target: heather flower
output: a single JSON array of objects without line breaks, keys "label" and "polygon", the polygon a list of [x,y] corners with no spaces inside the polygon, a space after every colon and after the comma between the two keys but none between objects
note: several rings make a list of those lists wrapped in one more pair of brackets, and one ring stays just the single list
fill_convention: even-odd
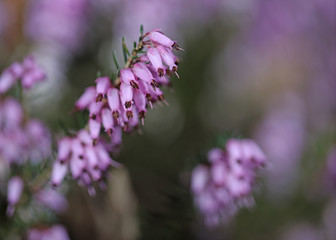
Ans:
[{"label": "heather flower", "polygon": [[29,230],[27,236],[27,240],[46,240],[44,239],[53,240],[70,240],[70,239],[66,230],[62,225],[55,225],[49,228],[43,229],[41,229],[33,228]]},{"label": "heather flower", "polygon": [[96,97],[96,89],[93,87],[88,87],[85,91],[77,101],[75,104],[75,106],[78,110],[82,110],[90,105],[90,103],[94,101]]},{"label": "heather flower", "polygon": [[30,119],[25,125],[25,130],[26,138],[29,139],[29,150],[26,158],[36,162],[41,162],[41,161],[46,159],[50,156],[51,152],[51,136],[49,131],[45,125],[43,123],[36,119]]},{"label": "heather flower", "polygon": [[[120,167],[120,164],[114,161],[110,156],[109,152],[116,151],[121,144],[122,140],[122,132],[129,133],[138,129],[140,120],[144,124],[145,113],[147,112],[147,107],[158,101],[164,101],[163,93],[160,88],[163,85],[169,85],[169,77],[172,71],[177,72],[177,58],[170,49],[172,48],[179,49],[175,41],[167,47],[167,37],[157,30],[141,35],[138,45],[133,50],[131,56],[127,60],[124,68],[119,70],[120,75],[113,83],[109,77],[105,76],[100,77],[95,80],[96,86],[88,87],[75,103],[75,110],[89,110],[89,119],[85,130],[81,129],[75,136],[65,137],[59,140],[58,147],[58,156],[53,168],[51,181],[54,186],[59,185],[64,178],[68,169],[79,184],[87,186],[90,195],[94,195],[95,191],[93,187],[93,183],[103,181],[110,166],[116,167]],[[102,127],[107,135],[101,137]]]},{"label": "heather flower", "polygon": [[37,65],[33,56],[29,56],[25,58],[22,64],[23,69],[22,80],[22,85],[25,89],[29,89],[30,88],[37,83],[43,81],[45,78],[45,74],[43,70]]},{"label": "heather flower", "polygon": [[43,189],[39,191],[34,195],[35,200],[39,203],[44,205],[45,206],[58,213],[61,213],[65,211],[68,205],[68,203],[65,197],[60,193],[55,190],[49,189]]},{"label": "heather flower", "polygon": [[154,42],[165,47],[172,48],[176,43],[177,42],[173,41],[169,38],[163,34],[155,30],[148,34],[150,39]]},{"label": "heather flower", "polygon": [[13,63],[13,64],[3,71],[3,72],[0,77],[0,93],[2,93],[6,92],[16,83],[17,79],[21,76],[23,71],[22,68],[21,64],[17,63]]},{"label": "heather flower", "polygon": [[69,169],[73,177],[82,185],[86,185],[89,189],[89,193],[94,194],[94,189],[92,185],[95,182],[103,181],[109,167],[120,167],[121,165],[112,159],[103,144],[101,139],[93,140],[89,132],[85,130],[80,130],[76,136],[72,137],[66,137],[59,140],[58,145],[58,154],[57,159],[54,164],[51,179],[52,186],[57,186],[61,183]]},{"label": "heather flower", "polygon": [[49,131],[40,121],[32,119],[23,122],[23,109],[20,103],[13,98],[7,96],[0,104],[0,158],[2,158],[9,163],[14,163],[21,164],[29,159],[33,161],[39,162],[48,157],[51,151],[51,140]]},{"label": "heather flower", "polygon": [[96,98],[98,102],[102,100],[105,96],[106,97],[107,92],[111,85],[111,82],[109,78],[107,77],[103,77],[96,79],[96,94],[97,94]]},{"label": "heather flower", "polygon": [[20,177],[16,176],[13,176],[8,182],[7,199],[8,203],[7,212],[6,212],[8,216],[12,216],[14,212],[16,204],[19,202],[23,189],[23,181]]},{"label": "heather flower", "polygon": [[265,165],[265,156],[261,150],[254,141],[246,139],[245,140],[231,139],[226,144],[225,149],[215,148],[209,151],[208,156],[208,165],[198,165],[193,171],[191,181],[191,189],[194,195],[195,203],[205,217],[205,224],[212,226],[216,225],[221,221],[225,221],[229,216],[233,214],[241,207],[248,207],[253,203],[252,192],[256,177],[256,171]]},{"label": "heather flower", "polygon": [[51,176],[51,181],[53,186],[58,186],[63,180],[67,172],[67,167],[64,163],[56,161],[53,166]]},{"label": "heather flower", "polygon": [[2,121],[0,124],[4,130],[5,131],[16,128],[22,123],[23,119],[23,109],[21,105],[16,99],[12,98],[6,98],[1,104],[0,109],[1,107],[2,117]]},{"label": "heather flower", "polygon": [[[120,70],[120,77],[117,84],[112,84],[110,77],[100,77],[96,79],[96,87],[88,87],[75,104],[75,109],[80,110],[88,109],[90,118],[88,125],[90,134],[92,139],[98,141],[101,130],[103,126],[113,142],[112,133],[118,125],[126,132],[130,132],[138,127],[139,117],[144,124],[144,118],[147,111],[147,106],[150,106],[157,101],[164,101],[163,93],[160,88],[161,85],[169,85],[169,76],[172,71],[177,72],[177,58],[170,49],[180,49],[176,42],[171,40],[158,30],[154,30],[146,33],[142,36],[137,49],[132,52],[138,56],[125,65],[125,68]],[[140,49],[147,52],[139,57],[137,53]]]},{"label": "heather flower", "polygon": [[46,76],[42,68],[36,63],[35,59],[31,54],[24,59],[22,63],[14,62],[16,63],[11,64],[8,68],[4,70],[0,76],[0,94],[7,92],[16,82],[20,79],[23,88],[28,89],[35,85],[35,84],[45,80]]},{"label": "heather flower", "polygon": [[[40,121],[33,119],[29,119],[25,114],[22,104],[17,100],[9,96],[5,95],[0,97],[0,160],[10,167],[14,165],[21,165],[25,163],[29,160],[35,162],[40,162],[50,156],[51,150],[51,139],[49,131]],[[36,83],[44,80],[45,76],[44,72],[36,63],[32,56],[27,56],[22,63],[14,63],[3,72],[0,77],[0,94],[6,93],[13,85],[19,81],[24,90],[31,87]],[[24,183],[20,176],[13,176],[8,182],[7,199],[8,203],[7,212],[7,216],[12,216],[14,212],[15,208],[19,201],[24,187]]]},{"label": "heather flower", "polygon": [[306,120],[304,114],[302,102],[293,95],[286,95],[274,104],[271,104],[269,109],[257,127],[255,137],[256,140],[264,150],[271,162],[268,166],[269,173],[266,174],[266,179],[265,183],[268,190],[268,194],[276,200],[288,198],[293,192],[297,183],[296,179],[297,179],[300,163],[305,142],[306,132]]}]

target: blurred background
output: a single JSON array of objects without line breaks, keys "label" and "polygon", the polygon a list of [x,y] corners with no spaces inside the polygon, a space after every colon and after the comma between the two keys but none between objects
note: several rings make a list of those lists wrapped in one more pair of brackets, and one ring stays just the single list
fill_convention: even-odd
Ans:
[{"label": "blurred background", "polygon": [[[26,54],[33,53],[47,72],[48,80],[35,88],[27,97],[27,107],[33,116],[41,118],[56,133],[62,131],[59,122],[63,122],[70,128],[79,128],[81,115],[70,115],[73,104],[87,86],[93,85],[98,70],[107,76],[114,72],[113,49],[122,60],[121,41],[123,35],[129,46],[139,37],[139,28],[142,23],[146,32],[158,27],[186,51],[180,52],[179,79],[173,79],[173,88],[164,90],[169,106],[159,106],[148,112],[141,136],[135,133],[124,137],[123,147],[115,159],[125,165],[124,170],[112,170],[107,190],[92,198],[72,181],[68,185],[69,210],[60,217],[60,222],[65,225],[72,239],[116,239],[120,240],[153,239],[270,240],[336,240],[336,53],[336,2],[332,0],[72,0],[0,0],[0,68],[5,68],[13,61],[22,59]],[[262,173],[254,194],[257,204],[251,209],[243,209],[227,223],[210,229],[204,225],[202,217],[195,207],[189,186],[190,172],[200,161],[200,156],[227,137],[254,138],[267,155],[268,164]]]}]

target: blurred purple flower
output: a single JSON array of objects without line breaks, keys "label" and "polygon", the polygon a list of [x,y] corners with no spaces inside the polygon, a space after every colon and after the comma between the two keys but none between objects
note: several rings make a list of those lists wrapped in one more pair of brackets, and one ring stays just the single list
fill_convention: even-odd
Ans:
[{"label": "blurred purple flower", "polygon": [[51,181],[54,186],[58,186],[62,181],[66,174],[68,169],[69,168],[73,178],[78,180],[79,184],[87,186],[90,194],[94,195],[95,192],[92,186],[93,182],[103,181],[105,177],[107,169],[111,166],[116,167],[120,167],[121,165],[112,159],[106,149],[100,141],[93,141],[88,131],[81,129],[76,137],[66,137],[59,140],[58,147],[58,156],[56,161],[54,164],[52,174]]},{"label": "blurred purple flower", "polygon": [[208,165],[200,165],[195,168],[192,173],[191,184],[191,188],[194,194],[195,202],[197,206],[205,217],[205,223],[210,226],[218,225],[221,221],[225,221],[241,207],[250,207],[253,203],[253,198],[251,195],[256,176],[256,171],[264,166],[266,160],[264,155],[260,148],[251,140],[246,140],[230,139],[226,144],[225,149],[216,148],[209,151],[208,156]]},{"label": "blurred purple flower", "polygon": [[[332,0],[313,0],[308,2],[304,0],[257,0],[251,13],[252,23],[246,26],[246,30],[242,37],[242,48],[246,48],[246,56],[250,55],[251,59],[255,59],[255,55],[260,59],[255,67],[261,69],[268,67],[268,57],[275,59],[283,54],[284,62],[292,62],[303,67],[296,74],[303,75],[302,79],[297,75],[295,80],[305,82],[306,87],[304,91],[308,109],[306,119],[316,128],[327,127],[333,123],[333,113],[336,107],[336,98],[334,93],[336,90],[336,83],[335,79],[336,69],[336,13],[331,9],[336,9],[336,2]],[[292,55],[293,51],[297,54]],[[265,63],[262,59],[266,59]]]},{"label": "blurred purple flower", "polygon": [[7,97],[2,103],[0,100],[0,156],[9,163],[14,163],[21,164],[28,160],[39,162],[47,158],[51,152],[51,137],[48,130],[40,121],[32,119],[25,122],[23,120],[23,110],[21,104],[15,99]]},{"label": "blurred purple flower", "polygon": [[45,80],[46,76],[42,68],[36,63],[35,59],[31,54],[23,60],[22,64],[17,62],[14,63],[4,70],[0,76],[0,94],[7,92],[20,78],[23,89],[28,89],[35,85],[35,84]]},{"label": "blurred purple flower", "polygon": [[280,199],[280,197],[285,197],[292,192],[296,185],[296,177],[305,141],[305,120],[301,102],[295,95],[286,95],[281,100],[270,106],[270,109],[257,128],[256,133],[257,142],[261,145],[269,159],[270,164],[268,166],[269,174],[267,174],[267,179],[266,183],[268,187],[268,192],[271,193],[274,199]]},{"label": "blurred purple flower", "polygon": [[27,236],[27,240],[70,240],[70,239],[66,230],[64,226],[60,225],[55,225],[51,227],[46,229],[41,229],[33,228],[28,231]]},{"label": "blurred purple flower", "polygon": [[62,213],[67,209],[68,203],[66,199],[63,195],[63,194],[55,190],[49,189],[43,189],[36,193],[35,196],[34,196],[37,201],[42,204],[54,211],[58,213]]},{"label": "blurred purple flower", "polygon": [[43,123],[36,119],[30,119],[26,124],[25,128],[25,132],[27,136],[27,139],[29,139],[29,147],[30,149],[27,158],[31,160],[36,162],[40,162],[43,160],[45,160],[50,156],[51,152],[51,135],[48,129]]},{"label": "blurred purple flower", "polygon": [[[41,161],[49,156],[51,152],[51,137],[48,130],[40,121],[31,119],[24,119],[24,113],[23,108],[20,102],[13,98],[6,96],[0,99],[0,157],[9,163],[16,163],[20,164],[29,159],[37,162]],[[45,72],[36,64],[34,57],[30,55],[25,58],[22,64],[15,62],[11,66],[4,70],[0,77],[0,94],[5,94],[20,78],[23,89],[27,89],[31,87],[35,84],[45,79]]]},{"label": "blurred purple flower", "polygon": [[85,32],[85,28],[87,21],[87,14],[88,0],[60,0],[56,1],[42,0],[32,0],[30,3],[30,7],[27,20],[26,31],[27,34],[31,39],[40,44],[55,45],[68,51],[72,52],[80,48]]},{"label": "blurred purple flower", "polygon": [[19,202],[23,189],[23,181],[20,177],[16,176],[14,176],[8,181],[8,185],[7,196],[8,205],[6,213],[8,216],[12,216],[14,212],[16,204]]}]

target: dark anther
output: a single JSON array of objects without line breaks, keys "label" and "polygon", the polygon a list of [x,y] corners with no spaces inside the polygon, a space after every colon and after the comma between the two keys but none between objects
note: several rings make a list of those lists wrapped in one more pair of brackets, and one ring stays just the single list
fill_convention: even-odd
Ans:
[{"label": "dark anther", "polygon": [[96,102],[101,102],[103,98],[103,94],[98,94],[98,96],[96,98]]},{"label": "dark anther", "polygon": [[114,119],[118,119],[119,117],[119,113],[117,111],[113,111],[113,113],[112,114]]},{"label": "dark anther", "polygon": [[175,42],[172,46],[173,48],[177,50],[180,50],[185,51],[183,49],[179,47],[177,43]]},{"label": "dark anther", "polygon": [[147,101],[151,101],[152,100],[152,96],[150,94],[146,94],[146,97]]},{"label": "dark anther", "polygon": [[133,115],[132,111],[127,111],[126,114],[127,118],[129,119],[133,117]]},{"label": "dark anther", "polygon": [[164,70],[160,68],[158,69],[158,73],[160,77],[164,76]]},{"label": "dark anther", "polygon": [[145,113],[146,112],[143,111],[139,112],[139,118],[145,118]]},{"label": "dark anther", "polygon": [[125,102],[125,106],[126,108],[130,108],[132,104],[131,101],[127,101],[129,102]]},{"label": "dark anther", "polygon": [[163,95],[159,95],[158,98],[160,101],[164,100],[164,96]]},{"label": "dark anther", "polygon": [[111,136],[113,132],[113,130],[112,129],[108,129],[107,132],[108,135]]},{"label": "dark anther", "polygon": [[132,80],[130,83],[131,86],[135,89],[139,89],[139,85],[134,81]]}]

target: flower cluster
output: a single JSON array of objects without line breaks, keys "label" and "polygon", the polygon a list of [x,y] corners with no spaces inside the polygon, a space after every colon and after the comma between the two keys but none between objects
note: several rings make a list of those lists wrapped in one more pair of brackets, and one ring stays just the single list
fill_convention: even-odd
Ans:
[{"label": "flower cluster", "polygon": [[[30,88],[34,84],[43,80],[45,75],[41,68],[36,64],[33,56],[29,56],[21,63],[14,63],[1,74],[0,79],[0,161],[4,161],[6,165],[21,165],[25,163],[29,160],[36,162],[40,162],[50,156],[51,152],[51,138],[48,129],[38,120],[34,119],[30,119],[25,116],[24,110],[20,102],[14,98],[5,95],[16,82],[21,78],[21,83],[24,88]],[[13,176],[8,182],[7,198],[8,202],[7,215],[11,216],[14,212],[15,206],[19,201],[24,187],[23,180],[18,176]]]},{"label": "flower cluster", "polygon": [[208,154],[208,165],[199,165],[193,170],[191,182],[191,187],[194,194],[196,204],[205,217],[205,223],[210,226],[217,225],[220,221],[224,221],[226,217],[235,213],[239,207],[248,207],[253,203],[253,199],[251,195],[252,190],[256,177],[256,171],[265,165],[265,156],[261,150],[253,140],[242,140],[232,139],[227,142],[224,150],[217,148],[210,150]]},{"label": "flower cluster", "polygon": [[[144,119],[148,106],[152,107],[155,102],[160,101],[165,101],[160,86],[165,86],[170,85],[169,76],[174,72],[178,77],[177,70],[177,58],[172,51],[174,49],[180,49],[175,41],[173,41],[156,29],[141,36],[138,45],[133,50],[128,59],[124,68],[120,70],[120,75],[114,83],[113,83],[109,77],[100,77],[95,80],[96,86],[88,87],[75,104],[75,110],[89,110],[88,130],[80,130],[76,137],[65,137],[59,141],[58,156],[53,169],[52,183],[56,185],[60,184],[66,174],[68,164],[74,178],[79,180],[83,184],[89,187],[89,193],[94,194],[91,184],[104,178],[105,172],[110,165],[115,166],[120,166],[110,158],[106,141],[100,134],[102,126],[110,139],[109,147],[112,148],[121,144],[122,136],[122,131],[130,132],[138,127],[140,119],[144,124]],[[141,52],[146,54],[139,55]]]},{"label": "flower cluster", "polygon": [[73,178],[77,179],[81,185],[87,185],[90,195],[94,195],[95,191],[92,185],[93,182],[100,181],[104,179],[107,170],[110,166],[117,167],[122,166],[111,158],[103,142],[94,142],[89,134],[86,130],[83,129],[78,132],[77,136],[63,138],[59,140],[58,147],[58,157],[53,166],[51,181],[53,186],[58,186],[64,178],[69,168]]},{"label": "flower cluster", "polygon": [[34,200],[40,205],[42,205],[51,210],[57,213],[63,213],[68,208],[68,204],[67,200],[63,194],[53,189],[51,189],[47,187],[38,191],[38,192],[34,194]]},{"label": "flower cluster", "polygon": [[35,84],[44,80],[46,76],[42,68],[36,64],[35,58],[30,55],[25,58],[22,63],[15,62],[10,66],[4,70],[0,77],[0,95],[6,92],[20,79],[23,88],[28,89],[32,87]]},{"label": "flower cluster", "polygon": [[[117,128],[121,128],[128,133],[139,126],[139,118],[143,123],[147,107],[158,101],[164,101],[163,93],[159,87],[163,85],[170,85],[169,76],[173,71],[177,75],[177,57],[173,54],[172,49],[180,49],[175,41],[171,40],[157,30],[144,34],[139,45],[126,65],[126,68],[120,70],[120,77],[117,84],[112,84],[110,77],[101,77],[96,80],[96,87],[89,87],[78,100],[74,106],[79,110],[88,109],[90,118],[89,123],[90,134],[93,139],[97,139],[100,133],[101,124],[109,135]],[[147,46],[147,53],[141,56],[137,56],[136,52],[142,50]],[[149,40],[143,40],[148,36]]]},{"label": "flower cluster", "polygon": [[0,158],[10,163],[22,164],[29,159],[37,162],[41,161],[49,156],[51,151],[51,143],[50,134],[46,127],[39,121],[35,119],[30,119],[28,120],[24,119],[24,114],[22,106],[15,98],[8,97],[1,101],[0,99]]}]

